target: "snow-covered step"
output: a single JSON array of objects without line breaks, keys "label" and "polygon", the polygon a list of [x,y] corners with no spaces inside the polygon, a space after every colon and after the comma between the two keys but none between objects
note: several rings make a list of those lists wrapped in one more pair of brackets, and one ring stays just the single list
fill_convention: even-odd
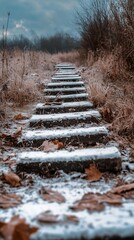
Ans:
[{"label": "snow-covered step", "polygon": [[80,101],[78,102],[67,102],[59,104],[57,103],[49,105],[41,103],[37,104],[36,109],[36,114],[46,114],[59,113],[72,112],[85,111],[90,109],[93,108],[93,103],[88,101]]},{"label": "snow-covered step", "polygon": [[77,75],[76,76],[74,75],[70,76],[64,76],[58,77],[60,76],[56,77],[52,77],[52,82],[56,82],[69,81],[77,81],[82,79],[81,76]]},{"label": "snow-covered step", "polygon": [[81,76],[77,74],[67,75],[69,74],[65,75],[58,75],[60,76],[56,75],[53,75],[52,78],[60,79],[64,78],[62,79],[66,78],[70,78],[68,79],[73,78],[78,78],[79,80],[79,76],[81,79]]},{"label": "snow-covered step", "polygon": [[40,174],[45,176],[45,177],[49,176],[54,173],[58,170],[62,170],[67,173],[74,172],[84,172],[86,167],[87,169],[91,163],[94,163],[100,171],[104,172],[105,171],[116,172],[121,170],[121,156],[119,150],[115,147],[109,147],[105,148],[90,148],[82,149],[71,151],[63,150],[52,152],[47,153],[40,151],[23,152],[19,154],[18,155],[17,168],[17,172],[23,172]]},{"label": "snow-covered step", "polygon": [[55,72],[55,75],[60,75],[58,76],[65,75],[73,75],[78,73],[75,71],[65,70],[63,71],[59,71]]},{"label": "snow-covered step", "polygon": [[44,90],[44,93],[47,94],[54,95],[55,93],[55,95],[59,93],[64,94],[74,94],[81,93],[85,93],[86,91],[85,87],[78,87],[76,88],[59,88],[53,89],[49,88]]},{"label": "snow-covered step", "polygon": [[58,64],[54,67],[57,69],[75,69],[75,66],[71,64]]},{"label": "snow-covered step", "polygon": [[66,88],[70,87],[73,88],[80,87],[84,86],[84,82],[83,81],[80,81],[76,82],[63,82],[49,83],[46,85],[46,88],[55,88],[53,89],[61,87],[63,88],[64,86],[64,88],[68,87]]},{"label": "snow-covered step", "polygon": [[62,113],[58,114],[40,115],[33,115],[30,120],[29,125],[30,123],[30,127],[42,126],[43,125],[47,128],[53,127],[56,126],[68,126],[75,125],[81,123],[89,123],[94,122],[98,123],[101,119],[101,116],[99,112],[95,110],[89,110],[91,111],[78,112]]},{"label": "snow-covered step", "polygon": [[50,102],[54,102],[58,100],[59,101],[67,102],[74,101],[86,101],[88,98],[88,94],[86,93],[79,93],[81,94],[76,94],[60,95],[60,94],[56,96],[57,95],[50,95],[45,97],[46,101]]},{"label": "snow-covered step", "polygon": [[64,67],[75,66],[71,63],[66,62],[62,63],[56,64],[56,67]]},{"label": "snow-covered step", "polygon": [[86,144],[88,146],[97,142],[103,141],[103,139],[108,133],[108,129],[107,131],[106,127],[102,126],[103,127],[99,127],[79,128],[69,128],[53,130],[37,130],[29,131],[25,132],[22,136],[22,142],[28,146],[38,147],[46,140],[50,140],[48,141],[55,140],[59,140],[63,142],[64,144],[64,146],[69,143],[77,145],[77,144],[82,143]]}]

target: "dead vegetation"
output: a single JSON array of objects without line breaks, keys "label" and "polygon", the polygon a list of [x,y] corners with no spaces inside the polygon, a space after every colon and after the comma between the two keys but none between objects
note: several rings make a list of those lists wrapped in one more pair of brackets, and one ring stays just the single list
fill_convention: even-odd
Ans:
[{"label": "dead vegetation", "polygon": [[[42,83],[49,78],[53,69],[54,64],[57,60],[57,58],[47,53],[32,51],[25,51],[27,50],[21,51],[17,49],[13,51],[6,51],[6,60],[8,63],[8,68],[3,67],[3,53],[1,50],[0,57],[0,64],[1,68],[0,79],[0,89],[1,93],[0,100],[0,118],[2,119],[6,117],[7,109],[9,105],[14,107],[18,106],[22,106],[29,103],[36,101],[41,97],[41,91],[40,93]],[[4,71],[4,76],[3,74]]]},{"label": "dead vegetation", "polygon": [[77,21],[80,30],[81,38],[80,63],[87,67],[83,73],[84,78],[87,79],[88,88],[91,98],[96,106],[100,109],[104,119],[109,123],[110,129],[114,131],[114,135],[119,134],[121,138],[129,140],[129,143],[133,141],[134,137],[134,1],[129,0],[107,1],[96,0],[90,2],[90,4],[82,2],[81,7],[81,12],[77,12]]},{"label": "dead vegetation", "polygon": [[[103,57],[99,57],[97,61],[95,60],[90,67],[86,68],[83,74],[84,78],[86,79],[91,100],[93,101],[96,107],[98,107],[102,114],[105,121],[109,123],[109,127],[113,132],[114,136],[117,136],[117,134],[124,139],[129,140],[129,143],[132,143],[134,138],[134,76],[127,71],[121,69],[119,65],[119,62],[115,60],[114,54],[112,54]],[[90,62],[87,63],[90,65]]]}]

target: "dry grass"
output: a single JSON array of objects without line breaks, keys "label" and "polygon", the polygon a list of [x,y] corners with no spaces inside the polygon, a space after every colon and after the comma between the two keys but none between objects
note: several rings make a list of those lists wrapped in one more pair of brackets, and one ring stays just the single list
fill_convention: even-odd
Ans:
[{"label": "dry grass", "polygon": [[[86,79],[90,96],[96,107],[98,107],[102,114],[104,119],[110,124],[109,126],[111,130],[113,130],[114,135],[119,135],[125,139],[127,138],[131,143],[134,138],[134,74],[126,71],[121,60],[118,59],[116,53],[115,55],[111,53],[112,54],[106,54],[102,57],[101,57],[96,61],[92,62],[90,67],[87,67],[82,76]],[[88,66],[90,65],[90,62],[88,62]]]},{"label": "dry grass", "polygon": [[6,72],[6,78],[3,77],[2,72],[2,51],[0,54],[0,66],[1,70],[0,77],[0,89],[1,93],[0,100],[0,115],[2,119],[5,114],[6,112],[6,108],[9,104],[15,106],[22,106],[28,103],[35,101],[41,97],[41,91],[40,93],[42,83],[46,82],[49,80],[55,65],[59,60],[59,58],[50,54],[41,52],[35,52],[15,50],[16,51],[7,52],[7,56],[8,66],[5,70]]},{"label": "dry grass", "polygon": [[60,53],[56,54],[56,56],[59,60],[59,62],[63,62],[76,63],[74,64],[79,65],[80,60],[80,56],[79,52],[75,50],[76,51],[72,51],[67,53]]},{"label": "dry grass", "polygon": [[[32,51],[25,51],[15,50],[10,52],[6,52],[7,61],[8,68],[4,69],[6,78],[2,76],[2,72],[1,70],[0,76],[0,87],[1,93],[0,100],[1,104],[0,111],[0,115],[4,117],[4,113],[3,109],[6,109],[6,105],[11,102],[15,106],[22,106],[28,103],[35,101],[41,97],[42,84],[45,82],[50,81],[50,78],[54,69],[54,64],[61,62],[77,62],[79,58],[79,53],[76,51],[68,53],[61,53],[52,55],[48,53]],[[0,54],[0,65],[1,69],[2,69],[2,51]]]}]

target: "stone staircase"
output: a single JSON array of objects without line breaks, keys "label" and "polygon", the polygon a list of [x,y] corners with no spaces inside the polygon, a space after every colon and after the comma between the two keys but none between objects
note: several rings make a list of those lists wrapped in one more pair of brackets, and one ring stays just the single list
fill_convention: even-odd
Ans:
[{"label": "stone staircase", "polygon": [[[21,172],[24,171],[30,173],[35,173],[43,175],[47,177],[48,174],[53,173],[53,174],[58,170],[62,170],[67,173],[74,171],[83,172],[85,168],[89,167],[92,162],[102,171],[117,172],[121,170],[121,155],[119,151],[116,147],[108,147],[106,139],[109,133],[106,127],[102,123],[101,115],[98,110],[94,109],[93,103],[88,100],[89,97],[86,91],[85,83],[77,72],[77,70],[75,66],[71,64],[58,64],[55,68],[57,70],[52,78],[52,82],[48,83],[45,87],[44,91],[45,103],[41,103],[37,104],[35,111],[29,122],[29,127],[28,131],[24,132],[22,138],[22,145],[30,148],[26,151],[18,154],[17,168],[17,172]],[[36,149],[46,140],[51,141],[57,140],[63,142],[64,146],[64,150],[58,150],[54,152],[43,152]],[[72,149],[68,148],[68,145],[72,146]],[[36,150],[30,150],[33,146]]]}]

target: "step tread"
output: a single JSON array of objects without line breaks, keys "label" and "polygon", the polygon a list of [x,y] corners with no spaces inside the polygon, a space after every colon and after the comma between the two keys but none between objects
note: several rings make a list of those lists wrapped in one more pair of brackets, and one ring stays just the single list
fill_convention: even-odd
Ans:
[{"label": "step tread", "polygon": [[[58,99],[64,100],[65,99],[74,99],[79,98],[77,99],[82,98],[87,98],[88,96],[88,94],[86,93],[80,93],[78,94],[72,94],[60,95],[59,94]],[[54,95],[50,95],[45,97],[49,100],[53,100],[58,97]]]},{"label": "step tread", "polygon": [[61,75],[58,76],[54,74],[52,77],[53,78],[59,78],[57,79],[66,78],[76,78],[79,77],[77,78],[81,77],[80,78],[82,77],[78,74],[73,74],[69,75],[71,74],[67,75],[69,74]]},{"label": "step tread", "polygon": [[84,82],[82,81],[75,82],[71,81],[73,82],[69,81],[71,82],[55,82],[57,83],[51,82],[46,85],[47,87],[54,86],[54,87],[57,86],[74,86],[81,85],[79,86],[84,85]]},{"label": "step tread", "polygon": [[87,106],[88,107],[93,107],[93,103],[88,101],[81,101],[77,102],[67,102],[59,104],[53,104],[53,103],[50,105],[49,105],[42,103],[38,103],[36,107],[36,109],[39,108],[67,108],[65,107],[69,108],[69,107],[71,108]]},{"label": "step tread", "polygon": [[82,79],[81,76],[63,76],[59,77],[52,77],[52,79],[51,77],[52,81],[60,81],[63,80],[61,81],[72,80],[77,80]]},{"label": "step tread", "polygon": [[57,75],[72,75],[79,74],[75,71],[58,71],[53,74]]},{"label": "step tread", "polygon": [[81,118],[79,119],[83,118],[83,119],[87,117],[93,116],[100,119],[101,117],[101,113],[100,115],[99,111],[95,110],[91,110],[89,111],[79,112],[61,113],[57,114],[43,115],[32,115],[31,119],[29,120],[32,121],[48,121],[46,120],[56,121],[62,119],[77,119]]},{"label": "step tread", "polygon": [[65,129],[58,129],[54,131],[52,130],[38,130],[28,131],[23,134],[22,139],[24,139],[28,141],[30,141],[34,139],[55,139],[55,138],[57,139],[63,137],[61,138],[65,137],[64,138],[76,136],[85,136],[89,135],[90,136],[95,135],[99,135],[99,134],[103,135],[107,135],[108,133],[108,131],[105,126],[101,126],[103,127],[97,127],[83,128],[79,128],[71,129],[73,128]]},{"label": "step tread", "polygon": [[74,91],[86,91],[86,88],[84,87],[79,87],[77,88],[72,88],[74,89],[70,88],[58,88],[54,89],[48,88],[43,91],[46,92],[50,92],[48,91],[52,92],[56,92],[58,91],[61,92],[59,91],[63,92],[61,91],[67,92],[72,91],[76,92]]}]

